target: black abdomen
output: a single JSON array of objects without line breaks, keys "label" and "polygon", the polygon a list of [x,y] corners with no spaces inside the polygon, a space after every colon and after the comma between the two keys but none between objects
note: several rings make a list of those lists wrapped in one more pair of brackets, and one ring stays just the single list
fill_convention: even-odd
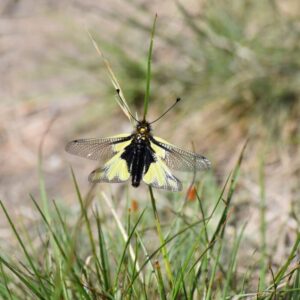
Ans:
[{"label": "black abdomen", "polygon": [[124,152],[121,156],[122,159],[126,160],[127,166],[132,178],[132,186],[138,187],[143,176],[148,170],[151,163],[155,161],[148,141],[140,139],[134,139],[131,144],[126,147]]}]

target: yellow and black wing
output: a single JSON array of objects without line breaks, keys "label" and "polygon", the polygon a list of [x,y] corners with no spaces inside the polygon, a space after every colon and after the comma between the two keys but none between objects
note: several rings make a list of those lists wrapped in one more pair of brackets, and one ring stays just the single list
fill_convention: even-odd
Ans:
[{"label": "yellow and black wing", "polygon": [[130,175],[125,161],[121,159],[121,155],[126,147],[131,143],[132,136],[127,134],[121,134],[116,136],[106,138],[96,139],[79,139],[69,142],[66,146],[66,151],[72,154],[87,158],[93,160],[97,160],[103,162],[105,162],[104,166],[93,171],[89,176],[89,181],[93,183],[100,182],[113,182],[111,183],[123,182],[129,179]]},{"label": "yellow and black wing", "polygon": [[154,151],[156,155],[161,158],[161,159],[170,169],[182,171],[189,171],[191,172],[205,170],[209,169],[211,165],[210,161],[205,157],[201,155],[188,151],[179,148],[158,137],[151,137],[150,142],[151,140],[151,147]]},{"label": "yellow and black wing", "polygon": [[155,162],[151,163],[148,169],[145,173],[143,177],[143,181],[147,184],[155,188],[173,191],[178,191],[182,190],[182,185],[180,181],[173,175],[171,171],[165,163],[161,158],[160,156],[159,156],[154,153],[151,154],[154,156],[154,157]]},{"label": "yellow and black wing", "polygon": [[155,162],[150,164],[149,169],[145,173],[143,177],[143,181],[148,184],[156,188],[164,189],[172,191],[179,191],[182,189],[182,185],[180,181],[172,174],[171,170],[188,171],[194,172],[196,171],[208,169],[210,168],[210,161],[203,156],[189,151],[186,151],[177,147],[158,137],[154,137],[150,136],[150,145],[152,153]]},{"label": "yellow and black wing", "polygon": [[95,170],[91,172],[88,178],[90,182],[95,183],[103,182],[116,183],[120,183],[128,180],[130,176],[126,161],[120,157],[122,153],[123,152],[119,152],[113,156],[110,160],[106,162],[104,166]]}]

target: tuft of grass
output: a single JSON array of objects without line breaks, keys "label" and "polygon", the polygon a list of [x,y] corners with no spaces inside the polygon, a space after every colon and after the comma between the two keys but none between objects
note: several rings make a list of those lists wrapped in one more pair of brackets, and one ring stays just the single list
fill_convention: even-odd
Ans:
[{"label": "tuft of grass", "polygon": [[[119,217],[114,208],[113,201],[103,194],[101,198],[107,200],[91,204],[90,197],[82,197],[75,175],[72,170],[72,178],[74,185],[74,197],[78,200],[79,208],[76,216],[69,217],[62,204],[56,201],[49,205],[48,217],[36,198],[31,198],[40,218],[38,229],[43,231],[39,245],[40,250],[36,252],[25,242],[25,238],[21,235],[22,229],[11,219],[10,214],[2,202],[1,207],[9,223],[24,257],[22,262],[11,257],[6,253],[0,252],[0,295],[2,299],[25,299],[140,299],[156,298],[161,299],[227,299],[231,298],[244,299],[251,296],[260,299],[273,299],[275,295],[294,300],[300,288],[299,283],[299,265],[294,263],[300,240],[300,234],[292,249],[287,261],[275,271],[273,278],[265,277],[266,288],[261,288],[258,293],[243,285],[244,275],[239,273],[238,258],[244,232],[247,228],[245,223],[232,237],[226,232],[231,219],[234,218],[233,201],[238,181],[239,171],[242,163],[243,149],[236,166],[221,192],[216,192],[207,199],[209,205],[203,206],[203,197],[207,197],[204,183],[202,197],[197,192],[198,202],[181,204],[180,214],[172,214],[161,224],[159,215],[163,212],[156,210],[155,201],[161,200],[158,193],[155,199],[150,189],[151,207],[137,212],[135,218],[132,211],[128,216]],[[183,196],[176,201],[186,201]],[[111,224],[114,217],[117,226]],[[193,215],[188,212],[192,207]]]}]

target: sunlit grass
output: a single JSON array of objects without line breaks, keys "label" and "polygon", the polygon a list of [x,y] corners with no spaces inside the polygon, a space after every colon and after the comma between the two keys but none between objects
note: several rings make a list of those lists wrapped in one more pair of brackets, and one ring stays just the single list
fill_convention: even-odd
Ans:
[{"label": "sunlit grass", "polygon": [[[251,290],[251,286],[244,286],[244,275],[239,273],[238,257],[240,244],[243,243],[243,234],[247,227],[246,223],[240,228],[236,228],[233,236],[227,233],[228,224],[233,217],[232,202],[238,181],[239,171],[242,165],[243,149],[234,170],[222,190],[207,194],[209,180],[206,180],[201,193],[197,193],[197,201],[187,202],[184,195],[171,199],[173,206],[181,209],[165,218],[155,206],[155,201],[161,201],[160,191],[148,194],[149,205],[136,211],[127,210],[120,219],[115,210],[114,200],[102,192],[96,192],[96,197],[93,201],[90,194],[83,198],[73,172],[74,195],[77,199],[80,209],[76,215],[65,214],[63,205],[56,202],[49,203],[48,212],[40,206],[40,201],[32,197],[33,204],[40,217],[38,229],[42,233],[39,250],[33,249],[22,234],[23,229],[11,219],[9,212],[1,201],[1,206],[10,225],[24,258],[22,262],[15,260],[6,253],[0,255],[1,276],[0,281],[0,294],[3,299],[141,299],[157,298],[162,299],[176,299],[180,298],[191,299],[228,299],[234,296],[240,299],[250,296],[260,299],[273,299],[275,294],[292,299],[300,292],[299,281],[299,266],[293,262],[300,240],[300,234],[296,241],[287,260],[274,272],[273,277],[263,277],[264,285],[256,290]],[[269,259],[262,254],[259,267],[264,274]]]}]

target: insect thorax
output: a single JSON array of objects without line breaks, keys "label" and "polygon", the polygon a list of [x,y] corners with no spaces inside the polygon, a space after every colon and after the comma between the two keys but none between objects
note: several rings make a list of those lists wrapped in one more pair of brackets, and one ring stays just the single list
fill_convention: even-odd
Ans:
[{"label": "insect thorax", "polygon": [[136,137],[144,139],[148,137],[151,131],[151,124],[146,121],[140,121],[136,126]]}]

